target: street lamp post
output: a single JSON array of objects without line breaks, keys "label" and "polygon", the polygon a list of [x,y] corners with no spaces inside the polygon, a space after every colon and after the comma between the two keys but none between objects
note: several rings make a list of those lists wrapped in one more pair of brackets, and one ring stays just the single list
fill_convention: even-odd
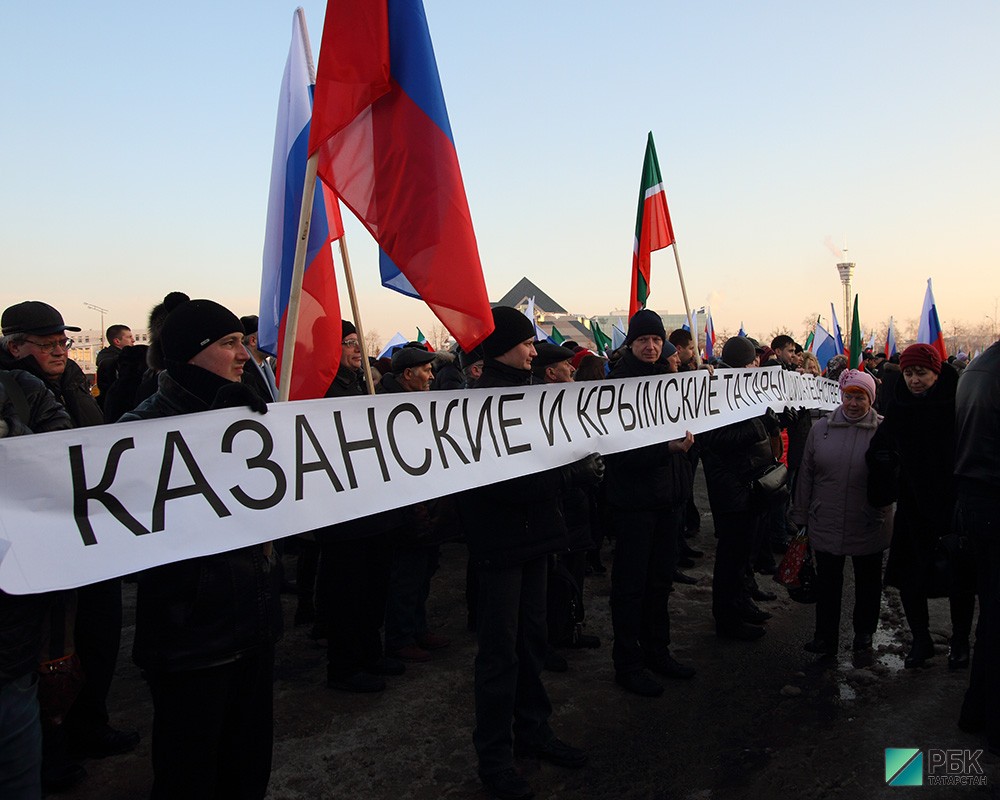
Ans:
[{"label": "street lamp post", "polygon": [[103,344],[103,339],[105,330],[104,321],[104,314],[108,313],[108,310],[94,304],[84,301],[83,304],[90,309],[99,312],[101,316],[100,329],[99,333],[100,337],[100,344]]},{"label": "street lamp post", "polygon": [[842,262],[837,264],[837,267],[843,287],[843,299],[845,340],[849,342],[851,333],[850,326],[852,325],[851,310],[851,290],[853,275],[856,266],[854,262]]}]

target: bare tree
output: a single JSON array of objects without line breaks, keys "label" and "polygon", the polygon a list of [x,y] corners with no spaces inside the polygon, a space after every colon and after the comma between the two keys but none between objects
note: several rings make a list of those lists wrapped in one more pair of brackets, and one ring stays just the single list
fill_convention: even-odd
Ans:
[{"label": "bare tree", "polygon": [[432,347],[436,350],[446,349],[450,336],[449,332],[445,326],[439,323],[434,323],[428,330],[426,337]]},{"label": "bare tree", "polygon": [[377,357],[381,351],[383,346],[382,338],[377,330],[373,329],[365,333],[365,351],[368,357]]}]

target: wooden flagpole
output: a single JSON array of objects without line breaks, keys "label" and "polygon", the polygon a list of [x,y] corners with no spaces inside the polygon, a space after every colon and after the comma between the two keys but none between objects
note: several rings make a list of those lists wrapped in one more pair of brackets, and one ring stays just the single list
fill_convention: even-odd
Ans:
[{"label": "wooden flagpole", "polygon": [[[682,297],[688,318],[691,319],[691,308],[688,299],[676,241],[676,238],[672,246],[681,287]],[[694,329],[692,332],[694,340],[695,346],[694,360],[697,368],[701,366],[701,361],[698,350],[698,339],[697,324],[694,320],[690,320]]]},{"label": "wooden flagpole", "polygon": [[[318,152],[308,159],[306,169],[296,245],[282,353],[282,364],[279,387],[279,401],[287,401],[290,390],[290,382],[298,324],[303,280],[317,175],[318,157]],[[346,234],[340,237],[339,243],[345,271],[354,320],[362,350],[362,364],[369,394],[374,394],[374,386],[371,371],[364,348],[365,342],[345,238]],[[316,72],[303,9],[299,7],[295,10],[299,18],[310,83],[315,84]]]}]

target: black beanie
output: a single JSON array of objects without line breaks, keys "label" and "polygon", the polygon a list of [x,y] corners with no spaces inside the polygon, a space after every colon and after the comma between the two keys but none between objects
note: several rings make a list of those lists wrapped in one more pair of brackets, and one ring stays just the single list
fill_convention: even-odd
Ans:
[{"label": "black beanie", "polygon": [[752,363],[757,354],[756,349],[750,339],[746,337],[737,335],[729,338],[724,345],[722,351],[722,361],[727,365],[734,368],[740,368],[745,367]]},{"label": "black beanie", "polygon": [[224,336],[236,332],[243,333],[244,329],[240,320],[235,314],[216,302],[205,299],[196,299],[182,303],[169,313],[161,329],[160,339],[165,358],[169,361],[183,364],[188,362],[206,347]]},{"label": "black beanie", "polygon": [[640,337],[649,335],[657,336],[666,341],[667,337],[661,317],[653,311],[646,309],[641,309],[630,319],[625,344],[629,346]]},{"label": "black beanie", "polygon": [[256,315],[248,315],[240,317],[240,321],[243,326],[245,335],[248,335],[258,333],[259,327],[259,317]]},{"label": "black beanie", "polygon": [[345,338],[349,335],[357,333],[357,329],[353,323],[347,320],[342,320],[342,338]]},{"label": "black beanie", "polygon": [[535,328],[531,321],[522,313],[515,308],[503,306],[498,306],[491,309],[495,326],[494,331],[482,342],[482,348],[486,357],[495,358],[502,355],[521,343],[535,337]]}]

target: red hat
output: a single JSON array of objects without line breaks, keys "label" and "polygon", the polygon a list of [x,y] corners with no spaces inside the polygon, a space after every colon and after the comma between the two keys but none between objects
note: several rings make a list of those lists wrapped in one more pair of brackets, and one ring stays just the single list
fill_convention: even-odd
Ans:
[{"label": "red hat", "polygon": [[900,367],[903,371],[908,367],[921,366],[937,374],[941,374],[942,364],[941,357],[937,350],[928,344],[921,343],[911,345],[904,350],[900,357]]},{"label": "red hat", "polygon": [[571,359],[571,363],[574,369],[579,369],[580,364],[585,357],[589,355],[596,355],[593,351],[581,347]]}]

